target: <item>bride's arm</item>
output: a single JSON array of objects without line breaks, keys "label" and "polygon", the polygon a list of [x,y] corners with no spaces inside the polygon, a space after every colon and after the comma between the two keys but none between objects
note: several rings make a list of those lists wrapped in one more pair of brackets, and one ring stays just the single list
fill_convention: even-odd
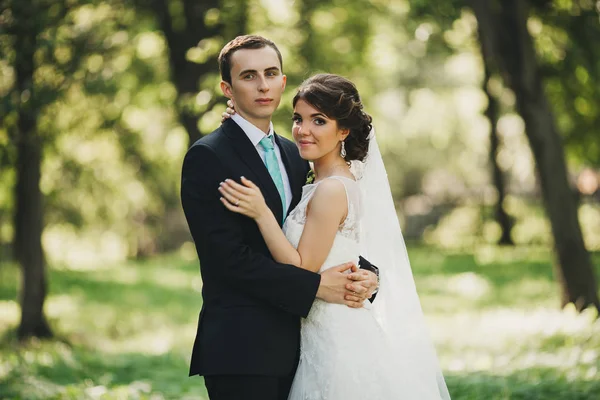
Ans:
[{"label": "bride's arm", "polygon": [[344,184],[336,180],[329,180],[321,182],[317,188],[309,204],[304,230],[297,250],[289,243],[272,212],[266,205],[259,188],[247,179],[242,178],[242,186],[230,180],[224,182],[219,190],[223,196],[222,202],[229,210],[249,216],[255,220],[268,247],[273,257],[277,262],[291,264],[304,269],[316,272],[320,269],[330,251],[340,224],[345,218],[347,211],[347,202]]}]

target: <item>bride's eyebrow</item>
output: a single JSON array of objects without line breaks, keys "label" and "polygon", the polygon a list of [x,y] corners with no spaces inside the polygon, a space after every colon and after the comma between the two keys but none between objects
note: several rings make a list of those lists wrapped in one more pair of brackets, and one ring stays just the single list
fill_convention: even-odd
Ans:
[{"label": "bride's eyebrow", "polygon": [[[320,117],[327,119],[331,119],[324,114],[322,113],[314,113],[310,115],[311,118]],[[294,112],[293,115],[293,117],[302,117],[298,112]]]}]

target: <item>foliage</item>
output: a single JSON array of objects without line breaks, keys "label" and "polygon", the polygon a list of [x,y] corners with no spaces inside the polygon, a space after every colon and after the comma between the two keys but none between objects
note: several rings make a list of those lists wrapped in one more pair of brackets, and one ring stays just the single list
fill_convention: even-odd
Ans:
[{"label": "foliage", "polygon": [[[45,105],[38,128],[45,139],[45,151],[41,186],[46,198],[46,225],[44,244],[51,259],[82,263],[92,254],[105,254],[109,260],[153,252],[156,246],[169,248],[169,241],[156,244],[156,240],[174,204],[178,204],[176,176],[179,170],[179,158],[186,146],[185,133],[174,124],[171,106],[176,92],[168,81],[168,69],[161,36],[152,31],[148,20],[140,19],[132,8],[116,2],[72,2],[60,9],[63,18],[40,34],[41,44],[36,54],[36,81]],[[9,133],[12,107],[8,91],[3,104],[7,107],[0,137]],[[13,171],[7,170],[0,191],[9,199]],[[7,226],[10,220],[3,218],[2,241],[10,241],[11,231]],[[8,200],[2,213],[8,216],[12,208]],[[9,54],[15,54],[16,49],[9,49]]]},{"label": "foliage", "polygon": [[[528,22],[529,31],[533,35],[544,78],[545,88],[557,117],[559,128],[564,138],[571,161],[581,164],[598,166],[600,161],[599,147],[595,139],[598,128],[598,88],[600,75],[600,56],[599,49],[591,38],[596,37],[600,34],[600,15],[595,2],[574,0],[530,0],[532,15]],[[411,15],[418,21],[426,21],[433,26],[429,41],[435,44],[437,49],[459,49],[456,35],[451,34],[470,12],[466,7],[468,2],[461,0],[449,0],[441,2],[434,2],[421,0],[411,2]],[[501,96],[505,109],[514,106],[514,99],[510,94],[501,92],[497,84],[494,90]]]},{"label": "foliage", "polygon": [[[17,276],[16,267],[6,264],[0,266],[0,367],[0,396],[7,399],[83,399],[90,398],[185,399],[206,396],[201,378],[187,378],[188,360],[196,327],[201,285],[196,262],[188,248],[181,253],[164,256],[149,261],[109,264],[90,271],[73,270],[57,265],[50,272],[51,289],[47,304],[47,312],[63,340],[48,342],[32,341],[24,345],[17,345],[9,329],[16,325],[18,317],[15,287]],[[441,251],[409,244],[410,254],[421,299],[441,360],[453,399],[589,399],[600,396],[600,386],[594,376],[599,367],[600,327],[591,314],[577,315],[573,310],[557,311],[558,301],[548,253],[543,247],[518,247],[512,250],[483,246],[473,253]],[[600,271],[600,254],[594,258]]]},{"label": "foliage", "polygon": [[[224,104],[218,86],[219,78],[215,58],[220,48],[235,32],[235,21],[245,21],[248,32],[262,34],[276,41],[282,52],[289,85],[273,122],[278,133],[290,136],[291,99],[296,86],[313,72],[328,71],[343,74],[356,82],[374,122],[397,200],[424,195],[433,205],[477,202],[486,207],[494,202],[488,164],[487,120],[481,115],[487,101],[480,87],[483,75],[473,16],[459,0],[438,2],[397,0],[354,1],[275,0],[217,1],[205,14],[205,26],[218,32],[193,44],[186,54],[188,60],[208,67],[192,93],[178,94],[169,57],[169,43],[156,12],[158,4],[166,4],[175,32],[186,28],[184,0],[81,0],[55,3],[43,17],[50,21],[37,54],[36,82],[44,94],[47,105],[43,110],[39,127],[46,140],[41,188],[46,196],[46,230],[43,241],[50,259],[74,264],[147,255],[181,246],[188,238],[178,200],[179,167],[189,140],[177,114],[190,109],[204,133],[217,127]],[[555,1],[548,7],[537,1],[530,23],[544,66],[548,92],[566,141],[574,172],[585,165],[598,166],[596,145],[598,52],[593,38],[599,28],[597,16],[589,7],[590,2]],[[4,251],[12,237],[14,151],[8,139],[14,122],[12,84],[15,75],[10,64],[16,54],[9,31],[0,32],[0,92],[1,98],[0,159],[0,242]],[[520,118],[513,113],[514,97],[497,79],[493,85],[505,113],[498,123],[503,147],[497,160],[508,176],[508,193],[535,196],[537,189],[533,163]],[[5,22],[10,16],[6,7],[1,15]]]},{"label": "foliage", "polygon": [[597,37],[600,33],[600,16],[597,4],[591,1],[571,1],[546,2],[545,7],[534,7],[534,13],[529,22],[531,31],[535,38],[546,81],[546,90],[557,113],[559,127],[565,138],[571,159],[581,164],[600,166],[600,146],[597,139],[597,133],[600,128],[600,98],[600,94],[596,88],[600,86],[600,50],[590,38]]},{"label": "foliage", "polygon": [[[438,222],[427,227],[423,234],[423,238],[426,243],[439,247],[458,250],[463,249],[470,250],[477,247],[496,243],[501,233],[498,223],[491,216],[492,210],[491,206],[484,206],[466,203],[458,205],[441,215]],[[549,223],[540,204],[536,201],[511,195],[506,200],[506,208],[514,217],[516,222],[512,235],[516,244],[523,246],[539,245],[552,247],[552,237]],[[579,219],[583,229],[583,233],[586,246],[590,251],[600,251],[600,206],[596,203],[584,203],[579,210]],[[410,217],[406,223],[413,223]]]}]

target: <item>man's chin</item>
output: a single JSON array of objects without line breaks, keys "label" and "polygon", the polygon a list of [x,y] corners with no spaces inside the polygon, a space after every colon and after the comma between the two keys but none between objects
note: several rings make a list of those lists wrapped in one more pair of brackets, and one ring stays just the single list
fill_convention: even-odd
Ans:
[{"label": "man's chin", "polygon": [[275,108],[271,107],[268,108],[266,107],[254,110],[253,114],[256,118],[263,119],[270,119],[274,113],[275,112]]}]

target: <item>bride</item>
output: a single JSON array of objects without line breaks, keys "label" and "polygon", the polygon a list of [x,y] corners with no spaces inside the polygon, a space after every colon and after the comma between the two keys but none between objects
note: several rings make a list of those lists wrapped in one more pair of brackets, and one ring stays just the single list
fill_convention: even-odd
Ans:
[{"label": "bride", "polygon": [[318,272],[348,261],[357,261],[360,253],[380,267],[381,286],[374,304],[365,301],[363,308],[356,309],[315,300],[309,315],[302,321],[300,361],[289,396],[289,400],[361,400],[366,399],[389,400],[422,400],[450,398],[425,324],[381,155],[372,128],[371,117],[365,112],[355,85],[343,77],[330,74],[318,74],[303,82],[293,100],[293,136],[302,158],[313,162],[315,182],[304,186],[301,201],[289,215],[282,228],[266,204],[259,188],[243,176],[240,184],[228,179],[219,189],[222,203],[231,211],[245,215],[255,220],[274,259],[279,262]]}]

